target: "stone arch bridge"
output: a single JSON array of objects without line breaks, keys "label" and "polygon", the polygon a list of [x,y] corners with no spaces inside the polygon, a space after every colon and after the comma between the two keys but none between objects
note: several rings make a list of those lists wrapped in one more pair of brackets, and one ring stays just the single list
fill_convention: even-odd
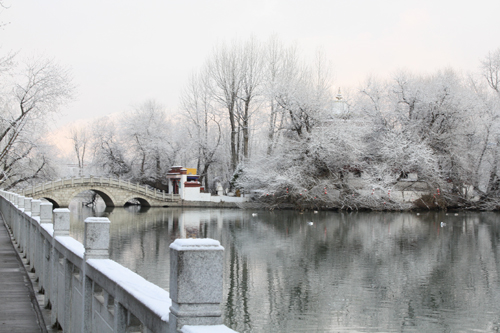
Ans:
[{"label": "stone arch bridge", "polygon": [[166,193],[163,191],[159,191],[150,187],[132,183],[118,179],[99,177],[83,177],[79,178],[62,179],[45,183],[23,190],[22,195],[38,199],[45,199],[53,203],[54,208],[61,207],[68,207],[71,200],[80,193],[89,190],[95,191],[104,201],[107,207],[123,206],[129,201],[134,199],[140,202],[141,206],[162,207],[181,202],[179,195]]}]

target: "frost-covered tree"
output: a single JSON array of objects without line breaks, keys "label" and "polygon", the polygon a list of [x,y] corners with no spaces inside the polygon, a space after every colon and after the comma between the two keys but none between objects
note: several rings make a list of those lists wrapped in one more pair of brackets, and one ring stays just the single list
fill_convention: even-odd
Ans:
[{"label": "frost-covered tree", "polygon": [[106,116],[102,118],[98,119],[91,125],[92,131],[91,145],[93,154],[92,159],[92,165],[99,175],[111,176],[118,178],[129,178],[128,175],[132,169],[129,161],[126,157],[126,144],[122,142],[118,134],[115,121]]},{"label": "frost-covered tree", "polygon": [[222,145],[222,121],[220,112],[214,104],[216,102],[212,99],[210,83],[211,84],[207,71],[193,75],[185,88],[182,97],[182,108],[186,122],[186,132],[190,135],[192,151],[197,152],[193,158],[196,162],[196,167],[200,176],[199,181],[205,184],[205,190],[210,190],[210,180],[209,173],[211,166],[220,161]]},{"label": "frost-covered tree", "polygon": [[123,139],[128,148],[128,153],[131,163],[131,169],[133,173],[133,179],[159,188],[166,183],[166,175],[169,169],[174,163],[181,148],[180,142],[175,137],[183,134],[179,130],[173,131],[170,124],[167,120],[166,114],[163,106],[152,99],[143,103],[136,107],[124,117],[122,125],[122,131]]},{"label": "frost-covered tree", "polygon": [[482,74],[491,88],[499,94],[500,94],[500,47],[494,51],[489,53],[481,62],[481,68]]},{"label": "frost-covered tree", "polygon": [[321,123],[327,115],[327,111],[331,105],[332,88],[330,80],[330,73],[323,57],[319,56],[312,65],[308,65],[302,61],[295,52],[287,52],[283,69],[279,78],[279,84],[274,93],[274,98],[277,104],[284,110],[287,117],[287,121],[288,129],[296,133],[299,138],[303,138],[307,136],[317,124]]},{"label": "frost-covered tree", "polygon": [[239,161],[239,155],[238,134],[239,130],[238,123],[238,97],[240,93],[242,84],[241,61],[241,47],[235,43],[230,46],[223,44],[215,48],[212,56],[208,61],[206,65],[207,71],[212,89],[212,97],[226,112],[228,118],[230,129],[230,146],[231,166],[234,171]]},{"label": "frost-covered tree", "polygon": [[85,160],[86,154],[88,150],[89,140],[90,140],[87,128],[85,127],[78,127],[74,126],[70,128],[69,138],[72,144],[73,150],[77,159],[78,166],[79,170],[79,177],[83,176],[84,172]]},{"label": "frost-covered tree", "polygon": [[12,56],[8,56],[0,61],[1,74],[0,113],[0,183],[10,187],[41,177],[49,164],[50,157],[43,145],[42,134],[45,129],[44,122],[63,105],[71,99],[73,88],[68,70],[64,68],[51,59],[37,58],[29,58],[14,64]]}]

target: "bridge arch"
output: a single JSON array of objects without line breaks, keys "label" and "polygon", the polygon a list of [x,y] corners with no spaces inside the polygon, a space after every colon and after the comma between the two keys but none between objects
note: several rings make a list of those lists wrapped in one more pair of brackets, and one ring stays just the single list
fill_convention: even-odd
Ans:
[{"label": "bridge arch", "polygon": [[147,201],[147,199],[141,197],[135,196],[128,198],[125,202],[125,203],[129,202],[133,200],[135,200],[139,201],[140,205],[143,207],[151,207],[151,205],[149,201]]},{"label": "bridge arch", "polygon": [[51,203],[52,203],[54,209],[56,208],[60,208],[60,204],[54,199],[50,197],[46,196],[45,196],[40,199],[44,199]]},{"label": "bridge arch", "polygon": [[113,201],[110,197],[109,195],[102,191],[101,190],[91,189],[91,190],[95,192],[102,198],[105,203],[107,207],[115,207],[115,203]]},{"label": "bridge arch", "polygon": [[115,207],[116,205],[116,201],[111,194],[106,191],[103,190],[96,187],[87,187],[83,188],[78,188],[70,194],[69,201],[70,201],[76,197],[79,194],[83,192],[91,190],[98,194],[103,200],[104,201],[106,206],[109,207]]}]

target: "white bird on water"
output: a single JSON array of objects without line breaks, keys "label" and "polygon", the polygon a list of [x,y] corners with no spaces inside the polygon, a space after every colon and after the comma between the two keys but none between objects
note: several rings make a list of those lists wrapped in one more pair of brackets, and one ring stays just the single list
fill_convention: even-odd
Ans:
[{"label": "white bird on water", "polygon": [[307,221],[308,225],[312,226],[314,223],[312,222],[308,222]]},{"label": "white bird on water", "polygon": [[442,227],[446,226],[446,223],[442,222],[440,224],[441,228]]},{"label": "white bird on water", "polygon": [[257,216],[257,213],[252,213],[253,218],[254,217]]}]

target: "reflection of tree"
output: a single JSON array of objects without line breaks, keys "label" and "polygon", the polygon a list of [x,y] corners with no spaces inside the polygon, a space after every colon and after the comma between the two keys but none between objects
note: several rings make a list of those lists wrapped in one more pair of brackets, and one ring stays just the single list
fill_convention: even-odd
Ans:
[{"label": "reflection of tree", "polygon": [[[285,213],[283,221],[274,221],[272,214],[261,217],[257,226],[248,221],[232,233],[240,257],[245,257],[250,268],[249,312],[253,314],[255,310],[267,319],[257,330],[264,331],[287,331],[285,327],[302,327],[296,316],[300,314],[326,331],[332,327],[378,327],[383,330],[406,326],[417,326],[431,331],[438,328],[452,327],[451,318],[443,314],[437,322],[426,322],[425,318],[432,317],[437,312],[460,310],[460,304],[470,304],[469,297],[480,303],[480,295],[477,286],[469,292],[456,289],[466,284],[464,272],[470,277],[491,270],[492,265],[497,276],[497,260],[491,257],[490,249],[480,255],[477,226],[464,218],[466,230],[452,226],[455,222],[448,222],[448,228],[441,228],[439,222],[447,218],[442,214],[431,214],[420,217],[410,214],[348,214],[302,215]],[[471,282],[490,290],[491,277],[478,282],[476,277]],[[231,322],[242,323],[244,319],[233,311]],[[307,227],[305,221],[314,219],[314,226]],[[233,326],[238,331],[245,331],[243,325]],[[233,290],[231,304],[237,304],[234,298],[237,292]],[[499,237],[488,234],[487,239]],[[481,305],[485,310],[488,305]]]},{"label": "reflection of tree", "polygon": [[[240,256],[237,249],[234,244],[230,244],[228,250],[226,247],[226,258],[229,251],[229,284],[225,309],[226,314],[225,319],[226,324],[234,327],[238,325],[243,325],[246,331],[251,330],[251,320],[248,301],[249,281],[249,275],[248,260],[245,256]],[[235,231],[233,227],[229,227],[229,232],[234,234]]]},{"label": "reflection of tree", "polygon": [[[151,209],[147,214],[116,209],[110,215],[111,223],[113,258],[164,287],[168,288],[169,245],[180,233],[182,226],[198,227],[198,235],[218,239],[225,248],[224,320],[226,325],[240,332],[292,332],[301,330],[330,332],[335,330],[369,328],[374,331],[403,331],[407,328],[420,331],[487,330],[495,325],[496,304],[500,301],[499,237],[498,214],[492,213],[470,214],[462,213],[457,217],[443,213],[416,214],[408,213],[339,213],[299,214],[295,212],[261,212],[254,218],[249,212],[241,211]],[[440,221],[445,221],[448,226],[441,228]]]}]

